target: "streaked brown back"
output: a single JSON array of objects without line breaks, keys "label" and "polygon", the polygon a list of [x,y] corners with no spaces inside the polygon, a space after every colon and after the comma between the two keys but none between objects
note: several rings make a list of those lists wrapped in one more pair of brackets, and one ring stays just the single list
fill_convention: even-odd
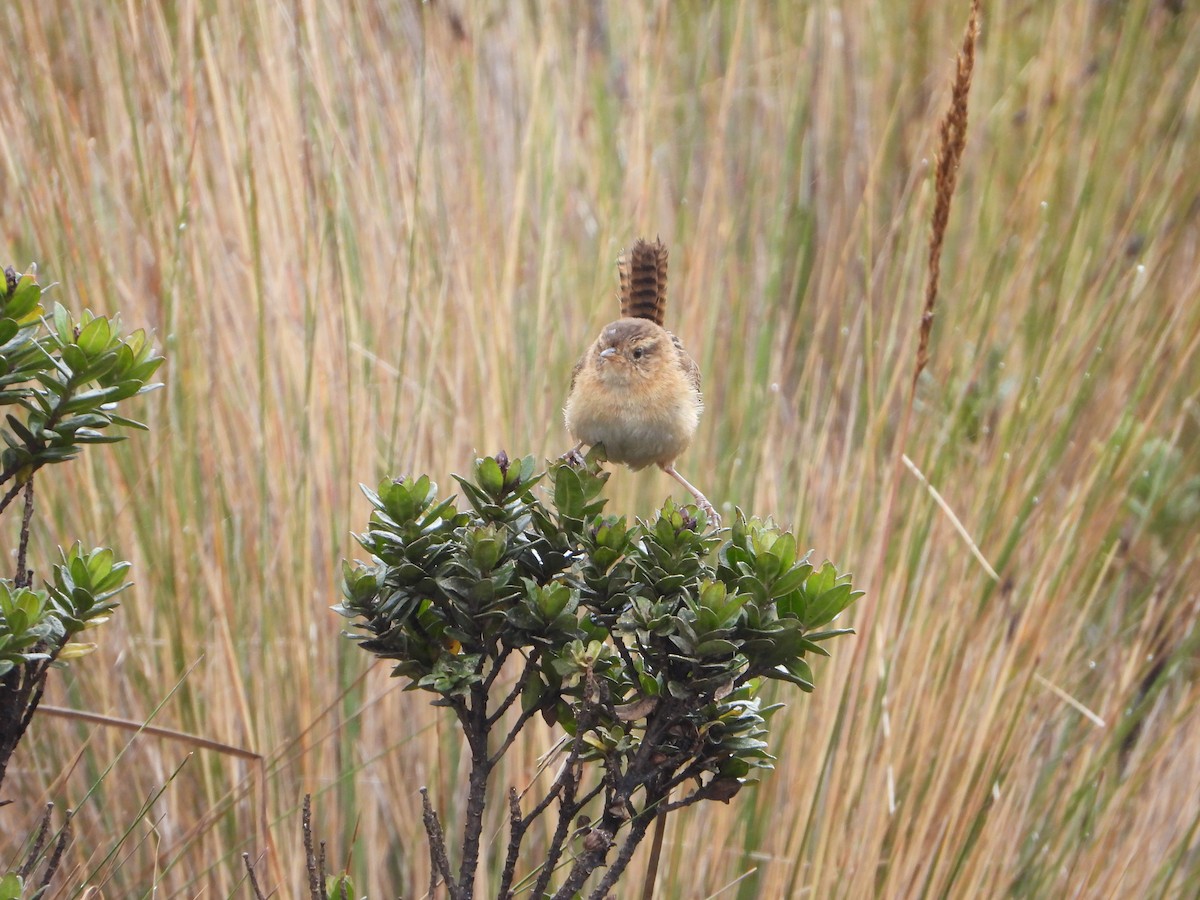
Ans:
[{"label": "streaked brown back", "polygon": [[624,317],[649,319],[662,327],[664,320],[666,298],[668,251],[659,238],[653,243],[639,238],[630,250],[622,254],[618,261],[620,284],[621,313]]}]

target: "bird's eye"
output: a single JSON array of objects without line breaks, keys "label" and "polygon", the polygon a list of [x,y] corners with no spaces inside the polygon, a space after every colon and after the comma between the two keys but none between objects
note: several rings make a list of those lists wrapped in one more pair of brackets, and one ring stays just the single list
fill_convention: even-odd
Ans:
[{"label": "bird's eye", "polygon": [[634,349],[632,354],[634,359],[640,359],[644,356],[645,352],[643,348],[639,347]]}]

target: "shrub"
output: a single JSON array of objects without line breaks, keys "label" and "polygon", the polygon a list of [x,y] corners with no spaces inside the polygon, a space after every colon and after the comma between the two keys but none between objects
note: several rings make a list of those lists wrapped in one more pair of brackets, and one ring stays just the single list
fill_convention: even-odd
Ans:
[{"label": "shrub", "polygon": [[[594,450],[585,460],[552,464],[544,499],[532,456],[511,463],[504,453],[476,461],[474,479],[457,478],[468,506],[462,511],[425,476],[386,480],[374,491],[364,489],[373,508],[366,533],[357,537],[372,561],[344,564],[342,613],[357,627],[350,635],[365,651],[394,662],[393,674],[453,712],[470,751],[471,769],[457,872],[452,871],[441,823],[426,794],[425,817],[434,882],[443,881],[453,899],[472,897],[490,779],[498,763],[534,716],[562,729],[561,764],[543,794],[525,807],[509,786],[509,837],[498,897],[512,893],[520,861],[538,858],[531,896],[545,896],[572,840],[579,844],[554,897],[572,897],[603,867],[590,896],[604,897],[621,876],[651,826],[672,812],[706,800],[728,801],[770,765],[768,720],[776,706],[763,706],[761,688],[772,679],[813,690],[809,655],[827,655],[823,643],[851,631],[830,624],[859,595],[830,562],[816,567],[799,554],[794,536],[769,523],[738,514],[727,534],[710,530],[702,512],[668,502],[649,523],[604,516],[602,451]],[[556,807],[549,845],[532,850],[521,846],[532,823]]]}]

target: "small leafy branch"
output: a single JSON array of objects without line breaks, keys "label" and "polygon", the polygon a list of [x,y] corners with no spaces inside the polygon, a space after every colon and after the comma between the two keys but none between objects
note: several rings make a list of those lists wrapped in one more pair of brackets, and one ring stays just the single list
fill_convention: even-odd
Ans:
[{"label": "small leafy branch", "polygon": [[[144,429],[144,425],[114,412],[120,402],[160,386],[149,381],[162,362],[143,330],[123,337],[119,317],[96,316],[86,311],[77,319],[57,303],[48,321],[42,304],[43,290],[33,273],[19,275],[9,266],[0,296],[0,406],[8,408],[0,434],[6,447],[0,455],[0,516],[9,511],[18,497],[22,498],[14,578],[0,578],[0,781],[39,704],[50,668],[90,652],[95,645],[78,639],[82,632],[106,622],[117,604],[115,596],[126,587],[127,562],[118,561],[111,550],[100,548],[87,552],[77,543],[53,566],[41,589],[33,588],[34,574],[28,563],[28,546],[35,505],[34,478],[42,468],[74,459],[86,445],[119,441],[124,437],[106,431],[113,425]],[[14,879],[22,884],[36,860],[31,858],[26,872],[6,875],[5,890]],[[55,867],[49,865],[40,889],[46,888]]]},{"label": "small leafy branch", "polygon": [[[808,654],[827,655],[822,643],[851,631],[829,625],[860,593],[829,562],[818,568],[798,555],[795,538],[771,524],[739,515],[725,539],[707,528],[703,513],[668,502],[651,523],[604,516],[602,451],[594,450],[581,465],[560,461],[550,467],[548,503],[534,489],[541,479],[531,456],[512,463],[503,453],[477,461],[473,481],[457,477],[470,509],[460,512],[453,498],[441,500],[429,478],[386,480],[367,495],[374,508],[366,534],[357,536],[372,562],[344,564],[343,601],[336,609],[360,630],[348,635],[370,653],[396,662],[393,673],[455,713],[470,752],[471,768],[457,873],[453,872],[440,819],[422,790],[434,888],[442,881],[453,900],[473,897],[490,777],[519,734],[536,715],[565,731],[557,774],[529,807],[510,785],[508,796],[509,837],[497,897],[511,897],[518,886],[536,897],[575,897],[602,867],[589,896],[602,899],[619,880],[651,826],[670,813],[705,800],[728,801],[770,764],[767,719],[776,706],[763,706],[759,694],[766,680],[781,680],[812,691]],[[549,846],[532,850],[522,845],[534,823],[548,813]],[[518,864],[536,858],[541,862],[529,872],[517,873]]]}]

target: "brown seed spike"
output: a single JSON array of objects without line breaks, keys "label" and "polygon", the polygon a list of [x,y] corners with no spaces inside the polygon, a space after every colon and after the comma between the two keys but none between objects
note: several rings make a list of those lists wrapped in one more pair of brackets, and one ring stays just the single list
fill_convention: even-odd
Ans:
[{"label": "brown seed spike", "polygon": [[618,261],[621,295],[621,312],[623,317],[634,317],[648,319],[661,326],[664,320],[666,296],[668,251],[659,238],[652,244],[639,238],[628,253],[622,255]]}]

